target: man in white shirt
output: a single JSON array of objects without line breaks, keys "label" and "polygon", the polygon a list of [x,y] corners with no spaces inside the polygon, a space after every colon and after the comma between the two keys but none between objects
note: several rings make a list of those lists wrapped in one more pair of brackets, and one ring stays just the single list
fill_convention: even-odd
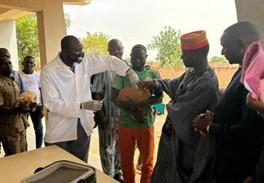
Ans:
[{"label": "man in white shirt", "polygon": [[19,71],[19,74],[22,80],[24,88],[24,91],[29,91],[34,93],[37,97],[37,106],[35,111],[30,111],[30,115],[33,125],[35,133],[35,136],[36,148],[40,148],[42,146],[43,140],[43,129],[42,120],[41,120],[44,115],[43,105],[42,105],[40,88],[40,75],[39,73],[34,71],[33,69],[35,66],[35,60],[33,56],[26,56],[23,61],[22,63],[23,67],[22,71]]},{"label": "man in white shirt", "polygon": [[54,60],[45,66],[41,74],[41,79],[42,93],[44,105],[48,110],[48,119],[45,137],[46,145],[55,144],[61,147],[84,161],[87,161],[89,148],[90,137],[94,125],[93,112],[101,109],[102,105],[102,101],[92,100],[90,88],[90,77],[94,74],[108,70],[114,71],[119,75],[127,75],[135,87],[139,79],[137,76],[124,62],[113,56],[106,56],[108,57],[88,55],[84,54],[82,45],[76,37],[72,36],[65,36],[61,41],[61,51]]}]

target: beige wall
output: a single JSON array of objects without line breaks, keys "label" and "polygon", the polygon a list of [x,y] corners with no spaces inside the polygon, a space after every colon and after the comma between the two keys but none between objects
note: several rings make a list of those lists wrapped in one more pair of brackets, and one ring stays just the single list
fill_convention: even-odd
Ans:
[{"label": "beige wall", "polygon": [[40,52],[41,66],[43,66],[54,58],[60,50],[60,42],[61,38],[65,36],[66,32],[63,7],[63,3],[79,5],[89,4],[91,0],[27,0],[1,0],[0,3],[0,40],[0,44],[4,44],[3,46],[9,48],[12,54],[14,61],[17,61],[17,51],[15,29],[14,24],[1,23],[1,20],[14,20],[19,17],[25,15],[25,11],[37,12],[40,46]]},{"label": "beige wall", "polygon": [[264,40],[264,0],[236,0],[236,5],[238,21],[248,20],[254,22],[258,27],[262,34],[262,40]]},{"label": "beige wall", "polygon": [[10,51],[11,55],[12,65],[13,63],[14,70],[17,70],[18,68],[18,56],[17,45],[16,34],[15,21],[11,20],[2,20],[4,21],[0,21],[0,47],[2,47],[6,48]]},{"label": "beige wall", "polygon": [[41,64],[42,67],[47,63],[51,61],[58,53],[60,50],[60,41],[66,34],[65,22],[64,17],[63,4],[62,0],[58,0],[56,1],[46,1],[46,2],[43,8],[43,11],[39,12],[37,12],[38,26],[39,30],[40,50],[40,54]]}]

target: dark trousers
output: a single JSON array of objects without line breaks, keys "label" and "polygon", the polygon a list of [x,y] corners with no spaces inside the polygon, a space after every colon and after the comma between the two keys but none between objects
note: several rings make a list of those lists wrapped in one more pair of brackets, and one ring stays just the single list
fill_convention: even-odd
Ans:
[{"label": "dark trousers", "polygon": [[78,120],[77,127],[77,134],[78,138],[77,140],[60,142],[49,144],[51,143],[44,143],[48,146],[49,145],[56,145],[67,151],[80,159],[86,162],[88,161],[88,155],[90,144],[90,136],[87,136],[85,131],[81,125],[80,120]]},{"label": "dark trousers", "polygon": [[262,143],[261,147],[261,151],[258,162],[256,170],[256,183],[263,183],[264,181],[264,136],[262,136],[262,140],[261,143]]},{"label": "dark trousers", "polygon": [[43,140],[43,130],[42,119],[41,112],[42,108],[43,107],[39,106],[37,107],[35,112],[30,112],[30,116],[32,121],[35,133],[35,136],[36,148],[40,148],[42,146]]},{"label": "dark trousers", "polygon": [[235,148],[231,149],[230,147],[228,151],[222,151],[218,148],[216,156],[216,165],[215,169],[216,177],[216,183],[240,183],[244,180],[249,176],[253,176],[255,175],[256,167],[259,156],[259,151],[257,147],[259,146],[255,145],[252,145],[252,146],[245,144],[243,147],[235,149]]}]

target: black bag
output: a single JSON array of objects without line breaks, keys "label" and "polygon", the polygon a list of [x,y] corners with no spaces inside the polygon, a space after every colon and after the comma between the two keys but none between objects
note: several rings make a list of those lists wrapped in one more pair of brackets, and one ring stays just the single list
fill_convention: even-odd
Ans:
[{"label": "black bag", "polygon": [[74,162],[63,160],[59,161],[57,161],[50,164],[45,167],[37,168],[32,176],[30,176],[22,180],[21,183],[96,183],[96,175],[95,170],[94,168],[87,165],[79,164]]}]

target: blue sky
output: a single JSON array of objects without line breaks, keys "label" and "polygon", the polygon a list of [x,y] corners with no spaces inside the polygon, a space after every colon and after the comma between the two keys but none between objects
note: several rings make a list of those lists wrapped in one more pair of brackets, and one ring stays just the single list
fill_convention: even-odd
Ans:
[{"label": "blue sky", "polygon": [[[64,6],[65,12],[70,15],[71,21],[71,26],[67,33],[81,37],[85,36],[87,32],[103,32],[112,37],[120,39],[122,41],[125,48],[125,58],[127,58],[133,45],[140,43],[141,44],[146,45],[150,43],[153,36],[157,35],[166,26],[170,26],[184,33],[201,29],[206,30],[210,45],[210,50],[209,57],[217,55],[220,55],[221,48],[219,40],[224,29],[237,21],[235,5],[234,0],[92,0],[91,4],[83,6],[72,6],[68,5]],[[149,59],[151,60],[156,57],[156,51],[149,50]]]}]

